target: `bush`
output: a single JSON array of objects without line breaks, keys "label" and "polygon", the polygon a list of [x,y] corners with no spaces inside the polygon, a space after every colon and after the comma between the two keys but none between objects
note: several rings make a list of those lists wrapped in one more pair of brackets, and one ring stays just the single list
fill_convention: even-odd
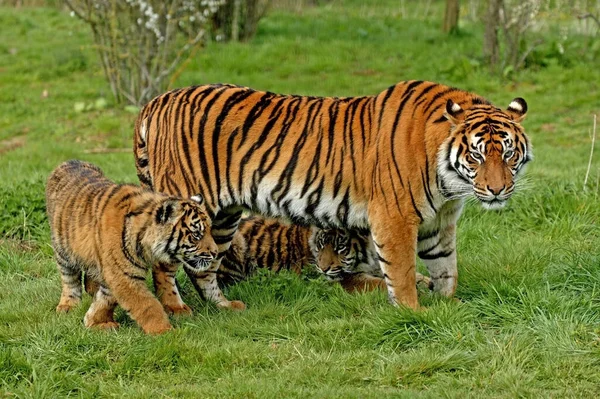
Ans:
[{"label": "bush", "polygon": [[220,41],[248,41],[255,35],[260,19],[265,15],[271,2],[270,0],[248,0],[244,1],[238,0],[226,0],[224,5],[214,14],[211,21],[213,39]]},{"label": "bush", "polygon": [[225,0],[172,0],[168,1],[150,0],[65,0],[73,13],[89,25],[93,33],[93,38],[99,53],[105,75],[110,84],[112,91],[118,103],[126,101],[134,105],[141,106],[157,95],[165,91],[168,86],[168,79],[185,60],[199,49],[205,36],[206,31],[205,27],[211,15],[215,13]]}]

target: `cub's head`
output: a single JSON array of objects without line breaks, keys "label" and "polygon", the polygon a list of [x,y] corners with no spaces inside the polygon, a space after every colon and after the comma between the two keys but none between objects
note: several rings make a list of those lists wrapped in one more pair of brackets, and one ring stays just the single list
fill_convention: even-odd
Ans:
[{"label": "cub's head", "polygon": [[190,199],[167,198],[158,204],[153,212],[153,224],[155,232],[152,248],[152,252],[155,257],[164,262],[177,263],[182,263],[185,269],[194,273],[207,270],[217,255],[218,251],[217,245],[211,235],[211,222],[203,204],[203,197],[195,196]]},{"label": "cub's head", "polygon": [[329,279],[335,281],[340,280],[346,275],[368,270],[374,265],[378,267],[378,264],[371,258],[374,253],[368,245],[369,239],[358,232],[339,229],[318,229],[314,228],[310,242],[311,250],[316,261],[317,269]]},{"label": "cub's head", "polygon": [[503,207],[514,191],[516,178],[526,163],[532,159],[531,145],[520,123],[525,117],[527,110],[527,103],[521,98],[515,98],[504,111],[476,99],[467,110],[451,100],[447,101],[444,116],[450,121],[452,128],[450,136],[441,147],[438,153],[438,171],[440,187],[446,198],[457,198],[467,196],[473,193],[486,209],[497,209]]}]

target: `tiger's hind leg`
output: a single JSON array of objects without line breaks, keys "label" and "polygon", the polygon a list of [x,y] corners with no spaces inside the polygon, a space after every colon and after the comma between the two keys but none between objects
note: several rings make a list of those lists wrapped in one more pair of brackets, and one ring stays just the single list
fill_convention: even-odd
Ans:
[{"label": "tiger's hind leg", "polygon": [[82,292],[82,270],[73,259],[57,248],[55,256],[59,272],[60,272],[62,289],[60,300],[56,310],[59,313],[65,313],[76,307],[81,302]]},{"label": "tiger's hind leg", "polygon": [[100,286],[100,285],[95,279],[91,277],[89,272],[85,272],[84,275],[84,286],[85,290],[90,296],[94,297]]},{"label": "tiger's hind leg", "polygon": [[188,315],[192,314],[191,308],[183,302],[176,284],[175,276],[178,266],[178,265],[159,263],[153,266],[153,282],[156,295],[167,313],[174,314],[184,314]]},{"label": "tiger's hind leg", "polygon": [[89,328],[110,329],[116,328],[120,325],[114,321],[114,310],[117,305],[117,301],[108,288],[99,284],[94,297],[93,301],[84,318],[84,325]]},{"label": "tiger's hind leg", "polygon": [[195,271],[188,268],[184,268],[198,293],[205,299],[214,302],[218,308],[226,308],[236,310],[244,310],[246,306],[242,301],[229,301],[222,292],[217,282],[217,274],[221,264],[221,260],[229,249],[241,219],[242,212],[242,208],[228,208],[218,212],[213,221],[211,233],[218,247],[218,256],[207,270],[201,271]]}]

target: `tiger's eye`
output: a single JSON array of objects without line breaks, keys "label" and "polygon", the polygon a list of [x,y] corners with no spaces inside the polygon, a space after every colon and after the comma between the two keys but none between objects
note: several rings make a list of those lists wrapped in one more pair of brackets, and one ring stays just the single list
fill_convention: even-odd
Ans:
[{"label": "tiger's eye", "polygon": [[513,150],[510,150],[506,151],[504,155],[504,159],[508,161],[508,160],[512,158],[514,154],[514,151]]},{"label": "tiger's eye", "polygon": [[483,156],[480,153],[472,151],[471,150],[470,155],[476,162],[482,163],[484,160]]}]

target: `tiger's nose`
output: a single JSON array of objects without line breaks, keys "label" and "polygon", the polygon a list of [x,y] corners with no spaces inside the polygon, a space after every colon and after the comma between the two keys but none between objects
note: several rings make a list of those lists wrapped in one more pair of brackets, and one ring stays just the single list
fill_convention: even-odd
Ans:
[{"label": "tiger's nose", "polygon": [[503,186],[498,186],[492,187],[488,185],[487,188],[487,190],[491,192],[492,194],[497,196],[501,194],[504,190],[505,187]]}]

